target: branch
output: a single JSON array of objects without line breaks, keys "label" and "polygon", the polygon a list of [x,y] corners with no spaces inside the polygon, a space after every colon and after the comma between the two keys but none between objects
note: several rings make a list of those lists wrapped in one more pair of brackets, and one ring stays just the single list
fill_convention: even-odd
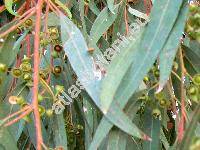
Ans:
[{"label": "branch", "polygon": [[36,17],[35,28],[34,45],[34,68],[33,85],[33,97],[32,102],[34,113],[35,124],[36,132],[37,145],[36,148],[37,150],[41,150],[42,149],[41,145],[43,142],[42,134],[41,129],[41,123],[39,111],[38,106],[38,94],[39,76],[39,64],[40,62],[39,57],[40,39],[40,35],[41,18],[42,8],[43,0],[38,0],[36,7]]}]

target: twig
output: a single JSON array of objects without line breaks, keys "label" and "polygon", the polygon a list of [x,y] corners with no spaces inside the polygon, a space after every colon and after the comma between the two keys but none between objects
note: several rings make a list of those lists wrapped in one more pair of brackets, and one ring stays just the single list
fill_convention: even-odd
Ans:
[{"label": "twig", "polygon": [[181,118],[180,120],[178,129],[179,129],[178,135],[178,139],[179,143],[183,138],[184,130],[184,124],[186,119],[185,108],[185,93],[184,84],[185,70],[183,58],[182,51],[181,47],[180,46],[179,53],[180,60],[181,70],[181,81],[182,79],[181,86]]},{"label": "twig", "polygon": [[[20,20],[20,22],[13,26],[9,28],[9,29],[2,33],[0,33],[0,38],[4,37],[5,36],[16,29],[16,28],[22,24],[35,13],[36,9],[34,8],[33,8],[29,10],[30,12],[24,19]],[[22,19],[24,17],[24,13],[23,16],[21,16]]]},{"label": "twig", "polygon": [[2,120],[4,122],[17,115],[21,113],[26,111],[32,107],[28,105],[29,106],[26,106],[20,110],[12,114],[11,114]]},{"label": "twig", "polygon": [[5,124],[4,127],[7,127],[17,122],[24,117],[29,114],[32,110],[32,108],[29,108],[29,109],[25,111],[20,115],[16,118]]},{"label": "twig", "polygon": [[36,148],[37,150],[41,150],[42,149],[41,145],[43,142],[41,127],[41,123],[39,111],[38,104],[38,94],[39,76],[39,65],[40,61],[39,57],[40,39],[40,34],[41,20],[41,16],[42,10],[43,0],[39,0],[37,1],[36,10],[36,19],[35,28],[34,45],[34,69],[33,86],[33,96],[32,103],[34,111],[35,126],[36,130],[36,137],[37,143]]},{"label": "twig", "polygon": [[129,31],[128,18],[127,11],[127,7],[125,7],[124,14],[125,23],[126,29],[126,35],[128,35]]}]

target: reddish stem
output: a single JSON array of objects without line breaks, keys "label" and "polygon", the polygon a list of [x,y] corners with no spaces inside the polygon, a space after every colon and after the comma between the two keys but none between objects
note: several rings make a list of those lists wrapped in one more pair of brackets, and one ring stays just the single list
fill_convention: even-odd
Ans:
[{"label": "reddish stem", "polygon": [[26,37],[27,49],[27,56],[29,59],[31,55],[31,51],[30,40],[30,36],[29,33]]},{"label": "reddish stem", "polygon": [[30,107],[28,110],[27,110],[16,118],[5,124],[4,127],[7,127],[17,122],[24,117],[29,114],[32,110]]},{"label": "reddish stem", "polygon": [[40,41],[40,34],[41,20],[41,16],[42,10],[43,0],[39,0],[37,1],[36,10],[36,15],[35,28],[34,45],[34,69],[33,86],[33,97],[32,101],[34,112],[35,124],[36,132],[37,144],[36,148],[37,150],[41,150],[41,143],[43,143],[42,133],[41,128],[41,123],[39,111],[38,106],[38,94],[39,76],[39,67],[40,59],[39,55]]},{"label": "reddish stem", "polygon": [[[15,25],[9,28],[9,29],[2,33],[0,33],[0,38],[4,37],[5,36],[16,29],[16,28],[22,24],[35,13],[36,9],[34,8],[33,8],[29,10],[30,12],[25,18],[19,21],[20,22]],[[19,17],[22,18],[24,17],[24,13],[23,16]]]},{"label": "reddish stem", "polygon": [[128,18],[127,12],[127,8],[125,6],[124,15],[125,22],[126,30],[126,35],[128,35],[129,31]]},{"label": "reddish stem", "polygon": [[0,13],[4,11],[5,10],[5,6],[3,5],[4,6],[0,6]]},{"label": "reddish stem", "polygon": [[20,110],[11,114],[2,120],[4,122],[17,115],[21,113],[26,111],[32,107],[28,105],[29,106],[26,106]]},{"label": "reddish stem", "polygon": [[48,21],[49,7],[49,1],[47,1],[46,9],[45,16],[45,20],[44,24],[45,28],[44,31],[47,36],[48,25]]}]

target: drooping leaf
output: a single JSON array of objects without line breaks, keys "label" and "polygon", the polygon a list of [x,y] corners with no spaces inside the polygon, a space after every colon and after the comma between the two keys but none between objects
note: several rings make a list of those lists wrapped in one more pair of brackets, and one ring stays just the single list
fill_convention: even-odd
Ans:
[{"label": "drooping leaf", "polygon": [[[79,30],[75,27],[71,21],[61,14],[61,26],[62,34],[62,40],[64,47],[64,49],[72,66],[72,67],[76,73],[81,83],[82,83],[85,88],[87,92],[91,97],[97,106],[102,110],[101,105],[100,107],[99,100],[100,82],[96,76],[95,75],[96,71],[94,67],[93,68],[94,63],[93,60],[90,55],[87,51],[87,47],[83,38]],[[116,104],[112,104],[114,108],[109,111],[106,115],[107,119],[120,128],[126,132],[130,134],[139,138],[145,138],[146,136],[143,132],[138,129],[129,119],[119,108]]]},{"label": "drooping leaf", "polygon": [[171,72],[171,70],[176,53],[178,49],[179,43],[182,33],[184,30],[185,22],[187,17],[188,11],[188,7],[184,5],[183,5],[180,12],[175,24],[174,25],[174,26],[163,49],[160,54],[159,59],[160,64],[159,62],[160,70],[160,78],[159,85],[161,89],[165,84]]},{"label": "drooping leaf", "polygon": [[[126,102],[137,89],[143,78],[147,73],[153,64],[162,48],[165,43],[172,28],[175,22],[179,12],[179,10],[182,4],[182,1],[178,1],[175,3],[169,0],[166,1],[162,0],[157,2],[154,6],[150,17],[150,21],[143,34],[142,40],[138,43],[132,42],[127,48],[114,59],[110,65],[108,70],[108,74],[103,81],[102,85],[103,87],[101,93],[101,104],[105,112],[107,112],[111,104],[114,99],[114,95],[116,94],[117,89],[122,81],[122,79],[131,65],[133,69],[133,73],[131,79],[132,79],[126,87],[124,87],[123,93],[125,93],[127,98],[122,100]],[[130,93],[126,93],[131,88]],[[170,22],[168,19],[166,18],[170,18]],[[156,41],[160,41],[159,43]],[[116,76],[114,75],[119,74]],[[159,38],[162,37],[162,39]]]},{"label": "drooping leaf", "polygon": [[193,69],[198,73],[200,73],[200,65],[199,61],[200,57],[200,53],[199,48],[200,50],[200,45],[199,43],[194,41],[190,41],[189,44],[185,45],[185,43],[182,48],[184,49],[185,53],[185,57],[188,61],[188,63],[186,65],[189,63],[192,66],[188,66],[191,68],[195,68]]},{"label": "drooping leaf", "polygon": [[114,2],[116,1],[112,0],[107,0],[108,7],[110,11],[114,14],[115,14],[114,7]]},{"label": "drooping leaf", "polygon": [[200,104],[198,104],[195,109],[193,113],[192,119],[191,120],[190,125],[187,129],[184,135],[185,135],[181,143],[178,147],[179,150],[188,150],[190,147],[192,142],[192,138],[195,132],[195,130],[197,126],[197,122],[199,121],[200,109]]},{"label": "drooping leaf", "polygon": [[145,130],[147,134],[148,132],[151,137],[152,137],[152,141],[144,141],[144,150],[160,150],[161,147],[160,142],[160,129],[161,123],[159,119],[158,118],[156,119],[151,115],[151,111],[147,109],[144,115],[144,132]]},{"label": "drooping leaf", "polygon": [[95,22],[94,22],[90,32],[90,39],[91,37],[90,41],[93,43],[96,43],[100,38],[105,31],[110,27],[115,20],[117,16],[117,13],[119,5],[115,5],[114,10],[115,14],[112,14],[109,12],[107,7],[103,9],[96,19]]},{"label": "drooping leaf", "polygon": [[55,3],[59,5],[57,6],[60,6],[67,14],[70,20],[72,17],[72,15],[69,9],[68,10],[68,6],[67,8],[63,3],[58,0],[55,0]]}]

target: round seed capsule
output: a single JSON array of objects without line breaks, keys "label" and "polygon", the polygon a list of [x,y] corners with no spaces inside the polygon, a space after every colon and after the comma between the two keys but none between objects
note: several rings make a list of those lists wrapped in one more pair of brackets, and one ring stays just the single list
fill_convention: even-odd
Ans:
[{"label": "round seed capsule", "polygon": [[43,97],[41,94],[38,94],[38,102],[42,102],[44,98]]},{"label": "round seed capsule", "polygon": [[32,19],[28,19],[25,21],[25,25],[28,26],[32,26],[33,22]]},{"label": "round seed capsule", "polygon": [[45,112],[45,108],[43,106],[39,105],[38,111],[39,111],[40,116],[43,116]]},{"label": "round seed capsule", "polygon": [[54,74],[58,75],[59,74],[62,72],[62,68],[59,66],[55,66],[53,70]]},{"label": "round seed capsule", "polygon": [[153,109],[152,113],[153,117],[157,119],[158,118],[159,118],[161,114],[160,110],[156,108],[157,109]]},{"label": "round seed capsule", "polygon": [[16,78],[19,78],[22,74],[22,70],[18,68],[13,68],[11,71],[12,76]]},{"label": "round seed capsule", "polygon": [[53,114],[53,110],[51,109],[47,109],[46,111],[46,115],[49,117],[51,117]]},{"label": "round seed capsule", "polygon": [[190,95],[197,95],[198,93],[198,87],[194,85],[192,85],[188,88],[187,93]]},{"label": "round seed capsule", "polygon": [[198,74],[194,76],[193,79],[194,84],[198,85],[199,87],[200,85],[200,74]]},{"label": "round seed capsule", "polygon": [[32,80],[31,79],[32,77],[30,73],[26,73],[23,75],[23,79],[26,81]]},{"label": "round seed capsule", "polygon": [[22,35],[22,30],[19,26],[16,30],[16,33],[20,35],[21,33]]},{"label": "round seed capsule", "polygon": [[26,62],[24,62],[20,65],[20,69],[24,72],[30,72],[32,68],[30,63]]},{"label": "round seed capsule", "polygon": [[54,58],[58,58],[59,57],[58,52],[54,50],[53,52],[52,50],[51,56]]},{"label": "round seed capsule", "polygon": [[7,71],[7,67],[6,64],[0,63],[0,72],[6,72]]},{"label": "round seed capsule", "polygon": [[57,52],[61,52],[63,49],[63,47],[59,45],[55,45],[54,48],[55,51]]}]

